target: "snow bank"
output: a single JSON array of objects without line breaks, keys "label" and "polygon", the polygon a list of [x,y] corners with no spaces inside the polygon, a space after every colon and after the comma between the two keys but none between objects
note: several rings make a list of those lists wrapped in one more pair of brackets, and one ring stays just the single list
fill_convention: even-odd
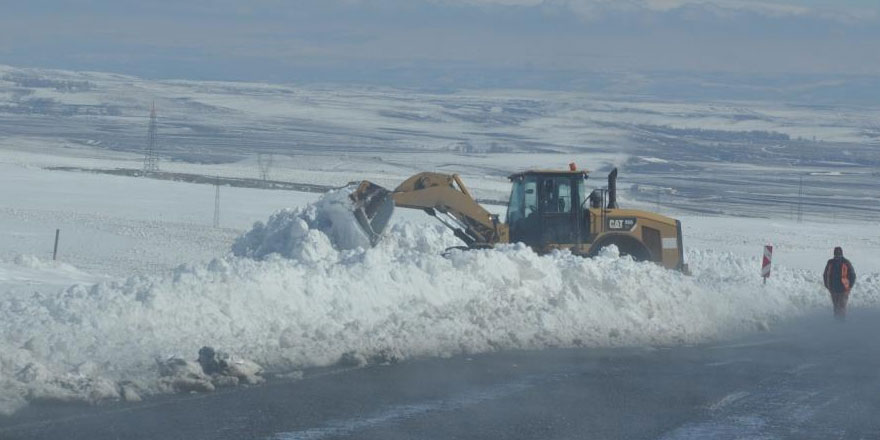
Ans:
[{"label": "snow bank", "polygon": [[0,260],[0,285],[10,291],[19,291],[30,292],[34,290],[44,290],[48,288],[54,291],[75,283],[93,284],[109,278],[105,276],[90,274],[79,269],[69,264],[58,261],[46,260],[30,255],[19,255],[8,261]]},{"label": "snow bank", "polygon": [[[765,328],[774,322],[829,303],[817,274],[777,267],[771,281],[764,287],[756,275],[759,262],[716,251],[691,251],[688,256],[693,273],[690,277],[608,252],[592,260],[561,252],[541,257],[520,244],[440,256],[456,239],[444,228],[397,224],[376,248],[365,248],[357,236],[351,215],[341,216],[346,194],[340,190],[306,209],[280,212],[239,239],[231,256],[203,265],[186,265],[165,276],[130,278],[124,281],[71,287],[55,295],[0,301],[0,409],[9,412],[31,400],[55,396],[71,396],[86,401],[162,391],[156,359],[190,359],[205,344],[251,359],[271,371],[287,371],[345,361],[383,360],[504,350],[552,347],[698,343],[743,331]],[[880,305],[880,276],[864,276],[853,296],[854,307]]]},{"label": "snow bank", "polygon": [[279,255],[286,258],[309,262],[334,259],[336,255],[334,249],[343,250],[361,249],[369,247],[369,239],[353,222],[353,202],[348,198],[354,188],[348,187],[335,191],[329,192],[317,202],[302,209],[286,209],[273,214],[266,224],[259,222],[254,225],[253,229],[238,239],[234,244],[232,250],[234,255],[259,259],[263,259],[270,255]]}]

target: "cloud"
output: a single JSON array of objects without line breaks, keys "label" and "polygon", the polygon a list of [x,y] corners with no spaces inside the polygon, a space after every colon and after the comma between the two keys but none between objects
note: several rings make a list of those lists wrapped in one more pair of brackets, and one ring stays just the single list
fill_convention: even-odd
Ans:
[{"label": "cloud", "polygon": [[718,10],[750,12],[772,17],[799,16],[819,18],[839,21],[868,20],[877,19],[877,8],[869,8],[848,3],[844,1],[839,1],[835,3],[828,3],[820,0],[811,2],[752,0],[644,0],[646,7],[658,10],[667,10],[692,6],[714,7]]},{"label": "cloud", "polygon": [[668,10],[693,5],[714,6],[722,9],[751,11],[764,13],[774,15],[800,15],[812,12],[812,8],[782,3],[763,1],[737,0],[645,0],[644,2],[647,7],[659,10]]},{"label": "cloud", "polygon": [[555,9],[567,9],[585,18],[599,18],[609,13],[634,12],[667,12],[691,8],[699,8],[723,17],[732,13],[752,13],[770,17],[803,16],[841,21],[866,20],[875,20],[880,10],[877,6],[869,7],[867,3],[859,5],[842,1],[820,0],[788,0],[659,0],[434,0],[435,3],[443,3],[451,5],[533,7]]},{"label": "cloud", "polygon": [[107,70],[157,77],[285,80],[384,77],[388,71],[405,70],[415,81],[433,74],[438,77],[509,77],[514,84],[517,71],[539,79],[539,72],[561,72],[614,71],[647,72],[670,71],[778,73],[859,73],[880,75],[880,60],[865,54],[880,53],[880,27],[865,14],[853,23],[836,18],[851,11],[827,0],[729,0],[419,0],[252,0],[245,4],[231,0],[200,0],[180,1],[88,0],[74,7],[65,1],[34,0],[16,3],[0,15],[0,61],[12,64],[92,70]]}]

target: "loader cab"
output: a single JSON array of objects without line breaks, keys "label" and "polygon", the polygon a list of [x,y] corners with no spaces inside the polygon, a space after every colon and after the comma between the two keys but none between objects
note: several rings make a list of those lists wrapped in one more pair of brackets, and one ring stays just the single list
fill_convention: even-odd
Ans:
[{"label": "loader cab", "polygon": [[557,245],[573,245],[589,242],[589,214],[584,212],[590,206],[583,202],[588,198],[585,182],[589,174],[584,170],[572,171],[528,171],[510,176],[512,187],[508,208],[507,217],[511,242],[522,242],[535,248],[542,249]]}]

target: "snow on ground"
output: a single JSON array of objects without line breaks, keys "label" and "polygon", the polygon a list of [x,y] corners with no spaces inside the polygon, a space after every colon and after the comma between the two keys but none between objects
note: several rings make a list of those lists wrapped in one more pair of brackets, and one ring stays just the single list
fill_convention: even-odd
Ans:
[{"label": "snow on ground", "polygon": [[42,260],[32,255],[20,254],[10,261],[0,260],[0,286],[5,290],[18,290],[25,291],[33,287],[43,290],[49,289],[55,291],[59,290],[74,284],[93,284],[110,279],[110,277],[87,273],[69,264],[57,261],[47,260]]},{"label": "snow on ground", "polygon": [[[595,259],[585,259],[563,252],[541,257],[517,243],[492,250],[440,254],[456,239],[442,227],[404,222],[395,224],[376,248],[363,249],[352,242],[353,218],[339,215],[347,194],[340,190],[309,206],[276,214],[267,224],[258,224],[234,244],[235,255],[221,255],[209,262],[182,265],[170,272],[70,287],[55,293],[0,298],[0,410],[10,412],[32,400],[92,401],[119,398],[124,393],[148,394],[163,391],[157,360],[192,356],[206,344],[252,359],[271,370],[282,371],[347,362],[382,362],[421,356],[440,356],[508,349],[580,346],[662,345],[701,342],[757,330],[828,304],[816,271],[777,266],[772,282],[763,287],[757,274],[757,258],[727,251],[720,245],[689,249],[688,258],[694,276],[687,276],[647,263],[637,263],[609,251]],[[880,274],[864,265],[853,307],[880,306]],[[743,233],[732,219],[721,224],[732,236]],[[807,240],[814,231],[808,229],[794,240]]]},{"label": "snow on ground", "polygon": [[386,186],[422,170],[460,172],[480,198],[504,198],[509,173],[528,167],[561,167],[572,161],[605,174],[614,165],[621,167],[621,189],[631,184],[660,189],[666,201],[700,211],[709,200],[711,212],[744,215],[782,214],[804,201],[810,215],[868,219],[879,211],[875,187],[879,139],[876,121],[880,110],[874,107],[822,106],[747,101],[703,102],[526,90],[476,90],[442,93],[374,87],[301,85],[188,81],[156,81],[121,75],[0,66],[0,147],[6,156],[28,154],[20,163],[41,165],[58,162],[57,154],[65,155],[69,166],[88,166],[97,159],[112,158],[116,166],[139,169],[150,107],[154,102],[159,109],[159,150],[162,170],[254,178],[258,175],[257,153],[274,155],[271,175],[276,179],[341,186],[355,179],[368,178]]},{"label": "snow on ground", "polygon": [[[829,303],[820,283],[820,271],[833,246],[843,245],[861,277],[852,299],[854,308],[880,306],[880,243],[875,224],[853,222],[799,223],[790,220],[699,216],[660,210],[682,220],[687,258],[694,275],[689,277],[607,254],[590,261],[563,252],[541,257],[517,244],[493,250],[440,255],[457,240],[425,214],[414,210],[396,209],[391,229],[378,247],[365,250],[350,222],[343,191],[319,200],[317,194],[221,187],[221,228],[213,228],[214,186],[42,169],[33,166],[133,167],[137,159],[129,153],[114,153],[106,160],[97,149],[82,146],[59,156],[57,148],[41,153],[23,149],[4,150],[0,160],[0,400],[0,412],[11,412],[31,401],[54,400],[90,402],[169,390],[159,376],[170,356],[191,360],[204,344],[256,361],[271,371],[287,371],[339,362],[381,362],[404,358],[524,348],[695,343],[761,329]],[[479,194],[504,197],[509,184],[500,177],[479,173],[486,169],[515,169],[539,162],[554,168],[558,155],[518,155],[513,162],[495,163],[489,158],[468,157],[468,162],[482,161],[465,180]],[[381,171],[365,176],[392,187],[418,167],[399,155],[379,162]],[[209,165],[175,163],[162,165],[180,171],[237,176],[249,173],[249,163]],[[326,157],[314,173],[328,175],[334,184],[358,178],[357,167],[369,167],[364,157],[334,170]],[[774,274],[766,287],[759,282],[759,259],[764,243],[776,246]],[[50,261],[55,228],[62,229],[59,262]],[[431,163],[463,159],[437,153],[425,155]],[[309,181],[310,175],[284,175],[284,179]],[[464,167],[450,161],[440,171]],[[494,212],[503,213],[503,207],[488,206]],[[653,203],[635,206],[653,210]]]},{"label": "snow on ground", "polygon": [[[836,221],[836,215],[871,219],[876,196],[876,109],[809,108],[757,103],[639,102],[543,92],[464,92],[442,95],[380,89],[330,89],[259,84],[144,80],[116,75],[0,68],[0,73],[89,81],[91,86],[76,93],[48,87],[27,88],[37,100],[0,97],[15,112],[3,114],[0,163],[0,414],[39,400],[93,402],[167,391],[159,374],[175,364],[188,371],[192,363],[165,361],[171,356],[192,360],[203,344],[256,361],[271,371],[287,371],[339,362],[381,362],[404,358],[524,348],[695,343],[760,329],[828,304],[819,273],[834,246],[842,245],[860,277],[852,298],[854,308],[880,306],[880,240],[875,222]],[[397,210],[389,234],[376,248],[363,249],[346,213],[342,191],[319,201],[316,194],[221,187],[220,228],[213,228],[214,186],[49,170],[44,167],[140,168],[146,110],[155,99],[160,107],[163,171],[256,178],[259,172],[253,152],[274,153],[273,179],[339,186],[365,177],[389,188],[418,171],[458,172],[478,198],[505,199],[509,188],[505,175],[528,168],[559,168],[571,161],[600,172],[589,182],[600,187],[611,166],[622,166],[621,188],[633,183],[653,191],[670,205],[775,218],[745,218],[684,215],[661,205],[661,212],[682,219],[691,277],[607,253],[591,261],[562,252],[540,257],[521,245],[440,256],[457,239],[420,211]],[[809,173],[804,183],[807,201],[804,224],[779,218],[797,197],[800,177]],[[762,245],[775,245],[774,273],[765,287],[758,276]],[[60,261],[50,261],[55,229],[61,229]],[[13,75],[0,80],[0,90],[22,88]],[[634,206],[654,210],[650,194]],[[862,211],[841,212],[850,203]]]},{"label": "snow on ground", "polygon": [[51,259],[56,229],[61,229],[59,258],[89,272],[117,276],[154,273],[172,268],[183,262],[205,261],[226,253],[235,237],[254,222],[265,218],[266,214],[285,207],[301,205],[317,199],[317,194],[221,187],[220,228],[212,228],[216,190],[213,186],[95,174],[52,171],[0,162],[0,223],[4,231],[0,236],[0,259],[11,260],[20,255],[33,255],[43,260]]},{"label": "snow on ground", "polygon": [[689,248],[722,250],[732,254],[751,257],[757,262],[763,254],[763,245],[774,245],[773,260],[774,265],[811,271],[819,278],[827,260],[831,258],[833,247],[840,246],[844,249],[846,257],[852,261],[857,273],[880,273],[880,229],[876,223],[845,221],[834,222],[830,219],[820,222],[809,222],[799,223],[794,220],[783,219],[719,217],[686,215],[673,215],[682,221],[685,247]]}]

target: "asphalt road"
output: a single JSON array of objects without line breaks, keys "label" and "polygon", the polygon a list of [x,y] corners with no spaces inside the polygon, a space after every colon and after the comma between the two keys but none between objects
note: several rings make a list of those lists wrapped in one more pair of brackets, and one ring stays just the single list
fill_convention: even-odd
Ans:
[{"label": "asphalt road", "polygon": [[279,439],[615,439],[776,439],[880,439],[880,313],[855,310],[845,324],[832,321],[830,311],[723,343],[686,347],[605,349],[560,349],[423,360],[363,368],[312,371],[299,381],[272,381],[266,385],[211,394],[165,397],[136,404],[105,405],[94,407],[33,407],[0,422],[0,439]]}]

